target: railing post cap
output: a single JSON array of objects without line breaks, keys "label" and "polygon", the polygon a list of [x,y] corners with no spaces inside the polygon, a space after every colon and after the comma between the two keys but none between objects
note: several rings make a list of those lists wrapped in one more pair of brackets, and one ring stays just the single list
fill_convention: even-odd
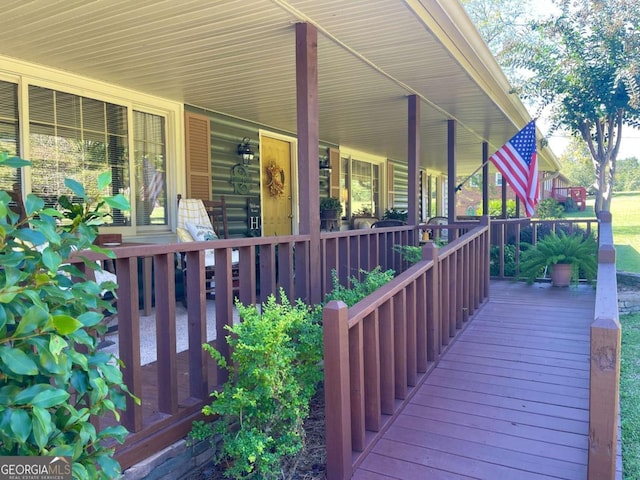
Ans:
[{"label": "railing post cap", "polygon": [[428,240],[423,246],[422,251],[422,260],[432,260],[437,257],[438,247],[432,240]]},{"label": "railing post cap", "polygon": [[612,216],[610,211],[600,211],[598,214],[598,219],[602,222],[607,223],[611,223],[612,219]]},{"label": "railing post cap", "polygon": [[332,300],[323,308],[326,310],[339,310],[348,308],[346,304],[343,301],[339,300]]},{"label": "railing post cap", "polygon": [[611,264],[616,262],[616,251],[614,246],[608,244],[606,245],[602,245],[598,250],[598,263],[604,263]]}]

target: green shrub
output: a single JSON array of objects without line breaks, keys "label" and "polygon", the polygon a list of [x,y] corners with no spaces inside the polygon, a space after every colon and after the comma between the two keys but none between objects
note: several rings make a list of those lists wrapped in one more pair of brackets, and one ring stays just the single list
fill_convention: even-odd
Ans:
[{"label": "green shrub", "polygon": [[[202,410],[204,414],[220,416],[214,423],[195,422],[189,436],[193,440],[220,440],[215,460],[220,464],[224,464],[225,476],[235,478],[280,478],[280,467],[285,457],[297,454],[303,448],[304,436],[303,423],[309,412],[309,404],[322,377],[322,305],[311,308],[300,302],[291,306],[283,292],[279,303],[271,296],[260,310],[254,306],[236,304],[243,322],[227,328],[230,333],[227,339],[232,350],[231,365],[208,343],[202,346],[221,366],[229,371],[229,378],[221,391],[212,393],[213,402]],[[378,267],[370,272],[364,272],[363,281],[351,277],[352,289],[340,285],[335,270],[333,274],[333,291],[326,296],[326,301],[342,300],[350,307],[392,279],[394,275],[392,269],[384,272]]]},{"label": "green shrub", "polygon": [[[502,217],[502,200],[489,200],[489,215],[493,217]],[[516,213],[516,204],[515,200],[509,199],[506,206],[507,218],[514,218]]]},{"label": "green shrub", "polygon": [[404,245],[394,245],[393,247],[394,251],[400,253],[403,259],[411,265],[415,264],[422,260],[422,247],[418,246]]},{"label": "green shrub", "polygon": [[540,200],[536,208],[536,217],[543,219],[552,219],[563,218],[565,209],[562,204],[561,204],[556,200],[552,198],[547,198]]},{"label": "green shrub", "polygon": [[[514,277],[516,273],[516,263],[515,259],[516,247],[512,244],[504,244],[504,277]],[[496,245],[492,245],[490,248],[490,276],[500,276],[500,248]]]},{"label": "green shrub", "polygon": [[350,287],[344,286],[340,284],[336,271],[332,271],[333,290],[325,296],[325,304],[332,300],[339,300],[344,302],[349,308],[379,288],[393,279],[395,274],[393,270],[382,271],[379,265],[373,270],[368,272],[362,271],[364,277],[362,281],[354,277],[350,278]]},{"label": "green shrub", "polygon": [[[394,245],[393,250],[401,254],[402,258],[406,261],[411,265],[415,264],[422,260],[422,253],[423,249],[421,246],[401,245]],[[447,244],[447,240],[439,239],[435,239],[437,240],[432,240],[438,248],[441,248]]]},{"label": "green shrub", "polygon": [[[283,457],[295,455],[302,449],[304,436],[303,423],[309,412],[309,404],[321,379],[322,333],[320,325],[313,321],[308,307],[301,302],[291,305],[282,291],[279,304],[272,295],[260,310],[254,306],[236,305],[243,321],[228,328],[230,335],[226,337],[231,349],[231,365],[209,344],[202,345],[221,366],[228,370],[230,379],[219,392],[212,393],[214,401],[202,411],[207,415],[219,415],[219,419],[213,424],[212,432],[221,435],[216,461],[225,465],[225,476],[233,478],[278,478]],[[200,423],[191,438],[207,437],[207,429]]]},{"label": "green shrub", "polygon": [[[83,272],[68,260],[75,251],[87,249],[108,253],[92,244],[97,235],[97,227],[107,215],[105,206],[126,210],[129,204],[122,196],[89,198],[82,186],[71,179],[64,182],[81,203],[72,203],[67,199],[61,199],[58,209],[45,207],[44,200],[29,194],[25,201],[26,219],[22,220],[9,207],[11,199],[7,192],[0,191],[0,321],[0,456],[71,456],[74,479],[117,478],[121,467],[113,458],[113,440],[122,442],[128,432],[120,425],[97,430],[90,421],[90,417],[112,414],[118,419],[128,391],[122,380],[119,362],[111,355],[97,351],[98,339],[94,331],[105,331],[100,323],[111,304],[101,297],[101,291],[114,292],[116,285],[110,281],[102,284],[86,280]],[[15,168],[26,166],[29,162],[0,153],[0,165]],[[111,182],[110,173],[98,177],[98,190],[103,191]],[[87,268],[99,269],[97,263],[85,259]]]}]

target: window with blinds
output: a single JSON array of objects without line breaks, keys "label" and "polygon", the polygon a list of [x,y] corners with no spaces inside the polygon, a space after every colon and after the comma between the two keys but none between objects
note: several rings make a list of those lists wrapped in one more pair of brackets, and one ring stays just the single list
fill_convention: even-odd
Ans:
[{"label": "window with blinds", "polygon": [[[0,81],[0,152],[8,153],[10,156],[19,155],[19,132],[18,109],[18,88],[17,84],[3,81]],[[21,170],[7,167],[0,167],[0,189],[7,191],[15,189],[19,191],[21,182],[20,174]]]},{"label": "window with blinds", "polygon": [[342,157],[340,161],[341,162],[340,171],[340,199],[344,215],[348,218],[351,217],[351,211],[349,201],[349,192],[350,178],[349,174],[350,170],[350,159],[348,158]]},{"label": "window with blinds", "polygon": [[[127,195],[130,189],[130,179],[128,155],[127,107],[31,85],[29,89],[29,109],[31,177],[31,191],[44,199],[46,203],[53,205],[61,194],[69,194],[68,189],[64,185],[65,178],[71,178],[83,184],[90,196],[96,194],[98,175],[107,170],[112,171],[112,194],[119,193]],[[111,221],[114,226],[130,225],[129,212],[113,211]]]},{"label": "window with blinds", "polygon": [[379,165],[359,160],[353,159],[351,165],[351,209],[353,213],[365,211],[369,211],[375,216],[379,215],[380,200],[379,195]]},{"label": "window with blinds", "polygon": [[134,136],[134,161],[138,188],[136,190],[135,200],[136,204],[136,222],[138,226],[157,225],[166,225],[168,222],[166,186],[166,154],[164,117],[134,110],[133,114]]}]

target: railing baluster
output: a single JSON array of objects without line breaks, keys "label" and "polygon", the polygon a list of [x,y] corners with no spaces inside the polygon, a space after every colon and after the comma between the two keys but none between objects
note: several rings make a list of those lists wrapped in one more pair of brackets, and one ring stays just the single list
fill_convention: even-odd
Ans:
[{"label": "railing baluster", "polygon": [[[406,322],[406,357],[407,385],[411,386],[415,386],[417,381],[418,364],[417,343],[418,345],[417,320],[416,295],[416,282],[412,282],[406,289],[406,310],[405,314]],[[423,344],[422,347],[426,350],[426,344]],[[424,306],[421,307],[422,311],[425,310]]]},{"label": "railing baluster", "polygon": [[363,451],[365,446],[365,407],[364,364],[363,325],[361,321],[358,324],[349,330],[349,367],[350,376],[351,430],[353,450],[358,451]]},{"label": "railing baluster", "polygon": [[364,378],[365,396],[365,424],[367,430],[375,431],[379,431],[381,427],[381,396],[380,373],[380,337],[378,317],[378,310],[366,317],[363,321],[364,355],[365,374]]},{"label": "railing baluster", "polygon": [[[202,350],[202,345],[206,340],[206,305],[204,259],[204,251],[192,251],[186,253],[186,261],[188,265],[198,266],[198,268],[188,268],[186,272],[187,323],[189,354],[189,373],[190,395],[195,398],[205,399],[208,395],[207,366],[207,354]],[[216,369],[214,385],[224,383],[226,372]]]},{"label": "railing baluster", "polygon": [[[140,398],[142,394],[142,375],[140,361],[140,329],[138,303],[138,279],[137,258],[116,258],[116,269],[118,273],[118,324],[119,346],[119,357],[127,367],[123,369],[123,379],[130,392]],[[136,404],[128,395],[126,401],[127,407],[121,418],[124,426],[130,431],[137,432],[142,429],[143,421],[142,407]]]},{"label": "railing baluster", "polygon": [[174,414],[178,412],[178,392],[176,346],[176,313],[175,290],[175,263],[173,254],[154,255],[153,259],[154,265],[156,338],[158,397],[158,408],[160,412]]},{"label": "railing baluster", "polygon": [[407,365],[408,348],[407,347],[407,333],[406,296],[406,290],[403,289],[393,297],[393,303],[391,304],[393,337],[394,379],[394,384],[395,398],[405,399],[407,395],[408,378]]}]

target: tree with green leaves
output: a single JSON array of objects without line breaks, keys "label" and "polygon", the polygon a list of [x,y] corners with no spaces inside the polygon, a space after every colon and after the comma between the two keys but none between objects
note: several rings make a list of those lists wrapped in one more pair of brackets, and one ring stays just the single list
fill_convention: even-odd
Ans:
[{"label": "tree with green leaves", "polygon": [[592,188],[594,181],[593,168],[590,153],[585,143],[579,137],[574,137],[564,152],[559,158],[559,162],[561,167],[561,171],[571,182],[571,186],[582,186],[586,188]]},{"label": "tree with green leaves", "polygon": [[[558,11],[545,19],[536,19],[536,12],[529,3],[516,0],[462,0],[463,5],[512,83],[525,102],[537,111],[536,117],[548,113],[552,121],[551,134],[558,128],[563,128],[582,138],[588,150],[592,166],[591,181],[597,192],[595,211],[609,210],[616,169],[616,161],[620,147],[623,125],[640,128],[640,37],[640,3],[626,0],[552,0]],[[524,22],[530,28],[521,28]]]},{"label": "tree with green leaves", "polygon": [[640,161],[635,157],[628,157],[630,158],[620,159],[618,162],[616,174],[616,179],[614,187],[614,191],[618,192],[629,191],[640,191]]},{"label": "tree with green leaves", "polygon": [[510,65],[533,73],[527,79],[519,84],[516,90],[525,98],[536,101],[541,112],[548,108],[553,122],[552,131],[562,126],[581,137],[589,149],[595,173],[594,185],[596,190],[595,211],[609,210],[623,125],[639,128],[640,122],[640,4],[626,0],[554,0],[561,13],[544,20],[532,22],[532,30],[527,36],[515,39],[507,49],[505,61]]}]

